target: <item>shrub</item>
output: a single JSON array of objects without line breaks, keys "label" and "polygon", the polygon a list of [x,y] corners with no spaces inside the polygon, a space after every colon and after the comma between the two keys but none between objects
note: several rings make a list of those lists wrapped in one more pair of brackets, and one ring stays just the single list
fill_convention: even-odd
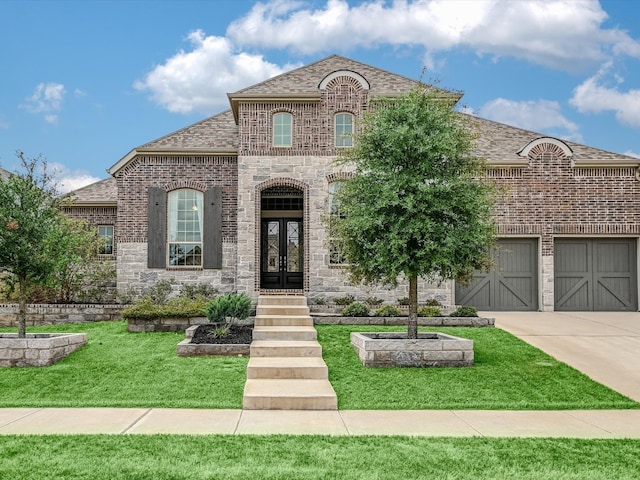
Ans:
[{"label": "shrub", "polygon": [[398,298],[397,301],[398,305],[405,306],[409,305],[409,298],[407,297],[401,297],[403,298]]},{"label": "shrub", "polygon": [[350,317],[367,316],[369,315],[369,308],[362,303],[358,302],[353,302],[345,307],[342,311],[342,315]]},{"label": "shrub", "polygon": [[373,296],[374,297],[370,297],[365,300],[365,303],[370,306],[378,306],[382,304],[383,302],[383,300]]},{"label": "shrub", "polygon": [[450,314],[451,317],[477,317],[477,310],[475,307],[469,306],[459,306],[455,311]]},{"label": "shrub", "polygon": [[426,300],[425,305],[428,306],[441,307],[442,305],[437,299],[433,298]]},{"label": "shrub", "polygon": [[163,304],[167,302],[169,296],[172,292],[172,282],[168,280],[160,280],[150,287],[143,291],[143,295],[150,297],[154,304]]},{"label": "shrub", "polygon": [[355,302],[355,297],[352,295],[347,295],[343,297],[338,297],[333,300],[336,305],[347,306]]},{"label": "shrub", "polygon": [[323,297],[316,297],[312,299],[312,302],[316,305],[326,305],[326,299]]},{"label": "shrub", "polygon": [[123,319],[149,319],[167,317],[185,318],[203,316],[206,305],[206,301],[201,298],[193,300],[181,297],[169,300],[166,304],[156,304],[150,296],[144,296],[134,304],[124,309],[122,313]]},{"label": "shrub", "polygon": [[180,288],[179,296],[194,299],[202,297],[208,300],[215,298],[219,291],[210,284],[202,283],[197,284],[183,284]]},{"label": "shrub", "polygon": [[391,305],[385,305],[378,308],[375,312],[375,316],[384,317],[395,317],[403,315],[399,308]]},{"label": "shrub", "polygon": [[428,305],[427,306],[423,306],[419,307],[418,308],[417,312],[419,317],[437,317],[442,316],[442,312],[440,307],[436,306]]},{"label": "shrub", "polygon": [[245,320],[251,313],[251,298],[245,294],[227,294],[229,295],[220,296],[212,300],[206,305],[205,312],[209,320],[213,323],[218,323],[225,322],[229,328],[233,324],[235,320]]}]

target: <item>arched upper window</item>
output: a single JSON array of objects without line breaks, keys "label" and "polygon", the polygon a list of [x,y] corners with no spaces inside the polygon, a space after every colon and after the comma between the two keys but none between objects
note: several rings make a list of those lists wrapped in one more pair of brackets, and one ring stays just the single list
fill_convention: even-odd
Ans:
[{"label": "arched upper window", "polygon": [[281,112],[273,115],[273,146],[278,147],[288,147],[292,146],[292,132],[293,116],[289,113]]},{"label": "arched upper window", "polygon": [[349,147],[353,146],[353,115],[349,113],[339,113],[335,115],[335,147]]},{"label": "arched upper window", "polygon": [[202,266],[203,230],[203,193],[193,189],[179,189],[168,193],[168,266]]}]

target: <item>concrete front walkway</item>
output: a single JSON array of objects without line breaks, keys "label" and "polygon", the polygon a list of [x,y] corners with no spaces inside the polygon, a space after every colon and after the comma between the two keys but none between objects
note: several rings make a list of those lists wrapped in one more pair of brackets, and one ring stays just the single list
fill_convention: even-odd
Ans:
[{"label": "concrete front walkway", "polygon": [[640,402],[640,312],[482,312],[482,316],[495,317],[495,326],[507,331],[549,354],[558,360],[570,365],[597,381],[635,400]]},{"label": "concrete front walkway", "polygon": [[446,410],[390,411],[228,410],[86,408],[82,409],[35,408],[17,408],[13,409],[0,409],[0,435],[14,434],[288,434],[349,435],[395,435],[463,437],[481,436],[486,437],[562,437],[585,438],[640,438],[640,410],[572,411],[498,411]]}]

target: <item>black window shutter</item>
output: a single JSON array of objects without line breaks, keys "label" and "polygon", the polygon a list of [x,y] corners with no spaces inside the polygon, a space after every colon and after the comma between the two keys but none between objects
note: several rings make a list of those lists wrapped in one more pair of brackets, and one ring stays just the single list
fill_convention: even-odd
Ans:
[{"label": "black window shutter", "polygon": [[203,244],[203,267],[206,269],[222,269],[222,188],[218,187],[214,187],[204,192],[204,221]]},{"label": "black window shutter", "polygon": [[163,189],[155,187],[148,187],[148,268],[166,268],[167,231],[167,192]]}]

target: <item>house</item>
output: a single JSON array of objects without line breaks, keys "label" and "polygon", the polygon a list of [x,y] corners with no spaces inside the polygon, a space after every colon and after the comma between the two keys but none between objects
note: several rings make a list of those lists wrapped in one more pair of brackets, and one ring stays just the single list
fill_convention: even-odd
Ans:
[{"label": "house", "polygon": [[[400,94],[416,87],[416,81],[353,60],[334,55],[228,95],[230,109],[134,149],[108,169],[111,178],[76,191],[76,202],[67,213],[90,221],[114,241],[107,254],[116,259],[118,288],[143,288],[165,278],[178,284],[207,282],[222,291],[246,292],[254,298],[261,292],[303,292],[313,301],[352,294],[360,298],[374,296],[393,302],[408,295],[406,287],[364,289],[347,284],[339,253],[333,247],[322,220],[335,212],[331,193],[350,173],[332,163],[341,148],[349,148],[354,125],[374,98]],[[420,301],[435,297],[444,304],[468,304],[486,310],[638,310],[638,240],[640,233],[640,204],[639,159],[541,135],[470,115],[469,120],[480,132],[475,153],[489,160],[489,176],[507,189],[494,208],[500,239],[493,272],[479,273],[471,285],[420,285]]]}]

